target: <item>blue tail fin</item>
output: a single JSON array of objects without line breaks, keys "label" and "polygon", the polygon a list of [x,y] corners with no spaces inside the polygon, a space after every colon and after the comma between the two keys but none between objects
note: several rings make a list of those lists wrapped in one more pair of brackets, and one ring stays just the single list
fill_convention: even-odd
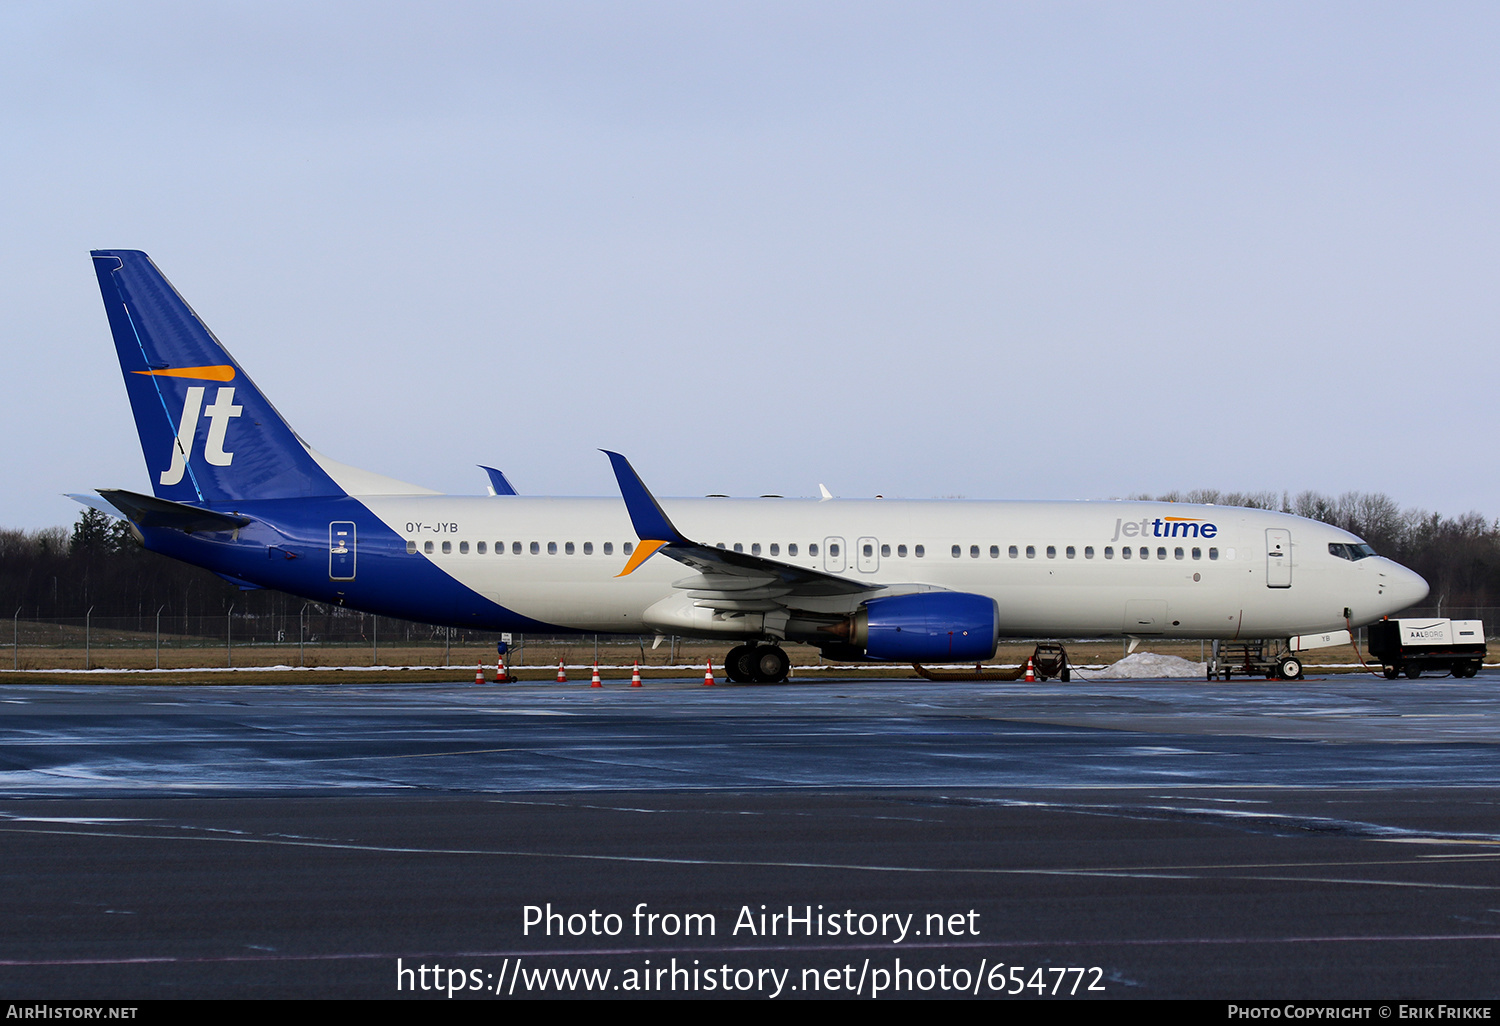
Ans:
[{"label": "blue tail fin", "polygon": [[220,502],[237,500],[344,495],[344,491],[321,468],[298,437],[148,257],[140,251],[108,250],[91,253],[156,497],[181,502]]}]

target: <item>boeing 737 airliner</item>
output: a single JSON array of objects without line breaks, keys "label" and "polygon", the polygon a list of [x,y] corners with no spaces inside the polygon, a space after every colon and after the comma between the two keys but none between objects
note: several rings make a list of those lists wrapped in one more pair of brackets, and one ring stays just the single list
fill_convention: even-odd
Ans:
[{"label": "boeing 737 airliner", "polygon": [[759,498],[656,499],[621,454],[608,453],[622,494],[614,498],[535,498],[516,495],[497,471],[493,496],[453,497],[333,462],[297,436],[144,252],[108,249],[92,254],[154,494],[102,489],[99,494],[132,524],[145,546],[235,580],[375,613],[445,625],[505,631],[659,633],[725,640],[733,645],[724,663],[735,680],[779,681],[789,672],[780,641],[809,642],[833,657],[912,662],[975,662],[993,657],[1000,637],[1282,638],[1359,626],[1421,601],[1429,589],[1422,577],[1376,554],[1360,539],[1332,526],[1261,509],[1139,502],[922,501]]}]

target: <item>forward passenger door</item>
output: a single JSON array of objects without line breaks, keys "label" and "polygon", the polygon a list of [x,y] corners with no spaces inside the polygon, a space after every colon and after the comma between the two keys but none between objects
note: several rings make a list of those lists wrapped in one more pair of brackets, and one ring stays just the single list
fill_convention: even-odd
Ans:
[{"label": "forward passenger door", "polygon": [[1267,551],[1267,586],[1271,588],[1289,588],[1292,583],[1292,560],[1290,531],[1285,529],[1266,529]]}]

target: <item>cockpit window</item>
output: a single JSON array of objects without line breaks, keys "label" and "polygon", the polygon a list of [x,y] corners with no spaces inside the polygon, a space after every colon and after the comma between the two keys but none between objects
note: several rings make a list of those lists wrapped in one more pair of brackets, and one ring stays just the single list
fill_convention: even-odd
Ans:
[{"label": "cockpit window", "polygon": [[1370,545],[1363,543],[1329,543],[1328,547],[1330,554],[1340,558],[1355,561],[1377,555]]}]

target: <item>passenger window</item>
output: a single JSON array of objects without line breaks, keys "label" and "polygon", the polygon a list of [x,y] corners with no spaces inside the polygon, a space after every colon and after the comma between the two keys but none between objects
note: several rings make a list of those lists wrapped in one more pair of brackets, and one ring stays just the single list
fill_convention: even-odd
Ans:
[{"label": "passenger window", "polygon": [[897,546],[897,554],[899,558],[905,558],[908,554],[907,545],[902,544]]},{"label": "passenger window", "polygon": [[449,541],[443,541],[441,544],[441,549],[443,554],[452,554],[452,543]]},{"label": "passenger window", "polygon": [[923,558],[925,555],[925,550],[924,546],[919,544],[914,547],[914,558]]},{"label": "passenger window", "polygon": [[889,544],[881,544],[881,556],[884,558],[889,558],[891,551]]},{"label": "passenger window", "polygon": [[761,554],[761,547],[760,543],[752,543],[751,548],[751,554],[758,556]]},{"label": "passenger window", "polygon": [[593,544],[591,541],[583,543],[583,554],[588,555],[593,555]]},{"label": "passenger window", "polygon": [[831,557],[836,558],[840,555],[840,546],[836,543],[834,543],[829,545],[829,553]]},{"label": "passenger window", "polygon": [[726,549],[726,544],[723,542],[718,542],[716,545],[717,548],[722,549]]},{"label": "passenger window", "polygon": [[535,555],[539,554],[540,550],[539,542],[534,541],[530,543],[529,548],[530,554]]},{"label": "passenger window", "polygon": [[408,540],[406,543],[406,550],[408,554],[415,554],[418,549],[417,544],[415,540]]},{"label": "passenger window", "polygon": [[978,558],[980,554],[980,549],[978,545],[970,545],[970,558]]},{"label": "passenger window", "polygon": [[1026,557],[1033,560],[1036,556],[1036,550],[1034,546],[1028,545],[1026,548]]},{"label": "passenger window", "polygon": [[1219,559],[1219,550],[1212,546],[1209,550],[1209,557],[1210,561]]},{"label": "passenger window", "polygon": [[818,554],[818,547],[816,543],[808,545],[808,550],[810,557],[816,557]]},{"label": "passenger window", "polygon": [[557,554],[558,548],[556,542],[549,542],[547,545],[547,550],[549,555],[553,555]]},{"label": "passenger window", "polygon": [[1070,545],[1065,549],[1065,554],[1068,559],[1074,559],[1076,556],[1076,551],[1075,547]]},{"label": "passenger window", "polygon": [[487,543],[482,541],[476,543],[476,554],[487,554]]},{"label": "passenger window", "polygon": [[1008,551],[1009,558],[1017,559],[1019,554],[1017,545],[1010,545]]},{"label": "passenger window", "polygon": [[424,552],[431,555],[434,551],[434,544],[431,540],[424,543]]},{"label": "passenger window", "polygon": [[1121,548],[1121,557],[1124,559],[1131,559],[1133,550],[1128,546],[1126,546]]},{"label": "passenger window", "polygon": [[512,543],[512,553],[517,555],[522,554],[522,544],[518,541]]},{"label": "passenger window", "polygon": [[1103,551],[1104,557],[1106,559],[1114,559],[1114,550],[1112,546],[1106,546]]},{"label": "passenger window", "polygon": [[733,550],[737,553],[743,553],[743,547],[741,543],[737,542],[733,546]]},{"label": "passenger window", "polygon": [[789,543],[787,551],[789,557],[796,557],[798,554],[798,547],[796,543]]},{"label": "passenger window", "polygon": [[628,556],[633,552],[633,543],[627,541],[622,544],[622,553]]},{"label": "passenger window", "polygon": [[459,549],[460,554],[468,554],[470,546],[468,541],[461,541]]},{"label": "passenger window", "polygon": [[613,555],[613,542],[603,542],[602,553],[605,555]]},{"label": "passenger window", "polygon": [[1141,547],[1139,550],[1139,555],[1141,559],[1149,559],[1149,548],[1145,547]]},{"label": "passenger window", "polygon": [[1095,549],[1091,546],[1086,546],[1084,550],[1084,555],[1086,559],[1093,559],[1095,555]]},{"label": "passenger window", "polygon": [[868,558],[873,556],[873,545],[867,543],[863,545],[862,552],[864,557]]},{"label": "passenger window", "polygon": [[1049,545],[1046,549],[1047,558],[1055,560],[1057,551],[1055,546]]},{"label": "passenger window", "polygon": [[566,543],[564,548],[565,554],[570,555],[575,554],[575,544],[571,541]]},{"label": "passenger window", "polygon": [[991,545],[989,550],[990,558],[999,558],[1000,552],[998,545]]},{"label": "passenger window", "polygon": [[951,554],[953,558],[959,558],[961,555],[961,546],[957,545],[953,545],[951,548]]},{"label": "passenger window", "polygon": [[1157,552],[1157,558],[1164,561],[1167,557],[1167,551],[1165,547],[1158,547]]},{"label": "passenger window", "polygon": [[1181,546],[1174,549],[1174,558],[1181,561],[1185,555],[1184,549]]},{"label": "passenger window", "polygon": [[771,556],[775,557],[780,555],[780,548],[779,543],[771,543],[769,552]]}]

